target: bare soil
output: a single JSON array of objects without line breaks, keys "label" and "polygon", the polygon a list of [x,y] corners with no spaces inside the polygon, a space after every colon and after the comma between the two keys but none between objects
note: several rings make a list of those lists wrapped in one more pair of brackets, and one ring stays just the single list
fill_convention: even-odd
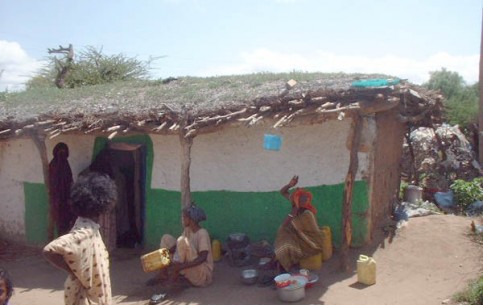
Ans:
[{"label": "bare soil", "polygon": [[[373,242],[363,248],[351,249],[351,265],[350,272],[341,272],[339,266],[339,256],[337,252],[316,272],[321,279],[312,287],[306,289],[306,296],[299,304],[335,305],[356,304],[361,305],[404,304],[421,305],[452,304],[451,296],[465,288],[469,280],[477,278],[483,274],[483,244],[476,242],[471,236],[470,227],[471,219],[482,225],[482,219],[471,218],[449,215],[432,215],[423,217],[411,218],[407,224],[392,234],[378,230]],[[17,305],[38,304],[63,305],[63,285],[66,275],[50,265],[41,257],[39,248],[24,247],[3,242],[0,249],[0,265],[10,271],[16,288],[10,304]],[[202,305],[231,304],[281,304],[277,297],[277,290],[272,287],[247,286],[241,283],[239,275],[243,268],[230,267],[225,260],[215,264],[215,282],[207,288],[190,288],[183,290],[171,290],[169,297],[159,304],[198,304]],[[139,250],[116,250],[112,255],[111,273],[114,299],[115,304],[135,305],[148,304],[151,295],[163,291],[163,287],[146,287],[145,282],[153,275],[142,271],[139,256],[145,253]],[[360,254],[372,256],[377,262],[377,283],[368,287],[357,282],[356,261]]]}]

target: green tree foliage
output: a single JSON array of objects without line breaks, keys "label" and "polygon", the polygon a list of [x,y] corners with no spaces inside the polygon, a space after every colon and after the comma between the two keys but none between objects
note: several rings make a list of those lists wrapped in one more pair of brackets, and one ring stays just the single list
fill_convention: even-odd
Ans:
[{"label": "green tree foliage", "polygon": [[[65,88],[71,88],[122,81],[145,79],[149,76],[149,72],[151,60],[145,61],[127,57],[122,54],[112,55],[106,55],[102,53],[102,50],[98,50],[92,47],[88,47],[78,54],[74,62],[70,64],[69,72],[65,80]],[[29,80],[26,85],[27,89],[43,87],[54,87],[56,78],[59,60],[55,56],[49,57],[47,66],[40,70],[38,74]]]},{"label": "green tree foliage", "polygon": [[478,83],[468,86],[460,75],[456,72],[449,71],[445,68],[443,68],[439,71],[430,72],[430,78],[428,82],[422,85],[429,89],[436,90],[440,90],[445,96],[446,115],[448,123],[453,125],[457,124],[464,128],[472,124],[478,124],[479,98]]},{"label": "green tree foliage", "polygon": [[447,109],[447,118],[449,123],[453,125],[457,124],[463,127],[465,127],[473,123],[478,124],[479,100],[479,95],[478,84],[473,85],[462,88],[459,92],[447,99],[446,103]]},{"label": "green tree foliage", "polygon": [[423,85],[432,90],[441,90],[445,97],[449,98],[457,94],[465,87],[465,83],[463,78],[456,72],[449,71],[445,68],[443,68],[439,71],[434,71],[430,72],[430,78],[428,82]]}]

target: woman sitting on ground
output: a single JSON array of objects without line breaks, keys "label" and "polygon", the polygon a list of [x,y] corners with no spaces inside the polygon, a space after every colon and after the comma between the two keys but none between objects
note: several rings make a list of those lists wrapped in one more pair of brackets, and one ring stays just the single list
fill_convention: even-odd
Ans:
[{"label": "woman sitting on ground", "polygon": [[[147,285],[153,285],[164,280],[170,280],[171,283],[181,282],[184,278],[192,285],[198,287],[204,287],[209,285],[212,281],[214,264],[212,254],[210,237],[208,231],[200,226],[199,222],[206,220],[206,216],[203,210],[195,205],[183,209],[182,214],[182,218],[184,229],[182,235],[177,239],[168,234],[163,235],[161,239],[160,248],[166,248],[173,254],[171,258],[172,263],[166,268],[161,270],[158,276],[148,281]],[[181,273],[182,277],[178,277]]]},{"label": "woman sitting on ground", "polygon": [[289,189],[295,186],[298,182],[298,176],[294,176],[289,183],[281,188],[280,193],[291,202],[292,206],[291,211],[278,229],[274,245],[276,258],[279,264],[288,272],[292,271],[291,269],[298,266],[299,262],[303,259],[321,253],[323,244],[323,236],[321,233],[315,216],[317,212],[316,208],[312,204],[312,194],[306,190],[298,188],[290,194]]}]

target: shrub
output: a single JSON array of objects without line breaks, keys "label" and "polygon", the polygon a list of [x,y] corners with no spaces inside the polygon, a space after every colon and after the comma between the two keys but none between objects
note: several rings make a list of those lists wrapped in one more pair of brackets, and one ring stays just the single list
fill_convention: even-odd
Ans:
[{"label": "shrub", "polygon": [[399,194],[399,198],[400,200],[404,200],[405,194],[406,191],[409,184],[407,182],[403,181],[401,181],[400,185]]},{"label": "shrub", "polygon": [[468,182],[460,179],[455,180],[450,187],[454,194],[456,202],[456,204],[460,206],[465,209],[470,205],[476,201],[483,200],[483,186],[482,188],[483,178],[481,177],[472,180]]},{"label": "shrub", "polygon": [[483,276],[480,277],[480,278],[471,282],[465,291],[457,293],[454,298],[457,302],[466,302],[466,304],[471,305],[479,305],[483,304]]}]

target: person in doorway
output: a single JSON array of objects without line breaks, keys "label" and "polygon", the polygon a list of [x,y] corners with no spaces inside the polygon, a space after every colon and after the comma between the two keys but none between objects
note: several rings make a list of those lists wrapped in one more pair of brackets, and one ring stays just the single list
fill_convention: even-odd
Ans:
[{"label": "person in doorway", "polygon": [[80,305],[89,304],[112,305],[111,286],[109,270],[109,256],[100,234],[98,220],[100,216],[104,213],[115,203],[117,194],[114,182],[106,175],[93,172],[78,177],[71,190],[71,207],[78,217],[73,227],[69,233],[59,237],[44,247],[43,254],[48,262],[69,273],[64,285],[65,305]]},{"label": "person in doorway", "polygon": [[291,269],[297,266],[302,259],[307,258],[322,252],[323,242],[323,236],[321,233],[315,216],[317,212],[316,208],[312,204],[312,194],[308,191],[299,187],[291,193],[288,191],[298,183],[298,176],[294,176],[289,183],[283,186],[280,191],[282,195],[291,202],[291,211],[286,217],[277,232],[274,247],[276,260],[287,273],[293,270]]},{"label": "person in doorway", "polygon": [[163,235],[159,247],[168,249],[172,255],[171,260],[171,264],[166,268],[161,270],[159,274],[154,278],[149,280],[147,284],[151,286],[164,280],[169,280],[170,284],[182,284],[186,279],[189,284],[196,287],[205,287],[212,283],[214,265],[213,261],[210,237],[208,231],[200,226],[200,222],[206,220],[206,213],[199,207],[193,204],[187,207],[182,210],[182,220],[184,228],[182,235],[177,239],[168,234]]},{"label": "person in doorway", "polygon": [[[98,220],[100,226],[100,230],[102,238],[110,254],[116,247],[117,234],[116,233],[116,211],[112,205],[108,210],[101,214]],[[94,172],[106,175],[115,182],[115,176],[113,167],[111,163],[112,156],[110,150],[104,149],[99,152],[93,162],[85,169],[78,175],[81,176]],[[117,202],[118,204],[119,194],[117,194]],[[120,190],[118,187],[116,189]]]},{"label": "person in doorway", "polygon": [[61,142],[56,144],[53,150],[53,158],[49,164],[49,191],[50,203],[49,216],[50,218],[48,232],[48,236],[49,240],[53,240],[54,236],[54,226],[56,226],[58,236],[62,235],[68,232],[76,219],[68,204],[70,190],[73,180],[71,168],[68,161],[69,149],[65,143]]},{"label": "person in doorway", "polygon": [[5,269],[1,268],[0,269],[0,305],[8,305],[11,297],[13,293],[13,285],[9,274]]}]

